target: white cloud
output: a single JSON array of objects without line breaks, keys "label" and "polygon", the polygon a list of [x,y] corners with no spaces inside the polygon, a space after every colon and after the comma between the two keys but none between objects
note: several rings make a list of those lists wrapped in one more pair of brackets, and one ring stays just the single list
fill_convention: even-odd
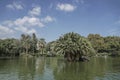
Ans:
[{"label": "white cloud", "polygon": [[6,25],[8,27],[13,28],[14,31],[19,31],[23,33],[31,34],[32,33],[36,33],[36,30],[33,28],[40,27],[44,27],[44,25],[40,20],[40,18],[27,16],[22,17],[24,18],[19,18],[15,20],[11,21],[13,20],[4,22],[3,26],[4,25]]},{"label": "white cloud", "polygon": [[14,10],[14,9],[18,10],[22,10],[23,8],[23,6],[19,3],[14,2],[11,4],[6,5],[6,7]]},{"label": "white cloud", "polygon": [[15,32],[11,29],[7,27],[0,25],[0,34],[8,34],[13,33]]},{"label": "white cloud", "polygon": [[[44,25],[42,21],[41,22],[40,18],[38,18],[34,16],[35,17],[31,16],[33,17],[29,16],[24,16],[24,17],[16,19],[17,20],[13,20],[5,21],[1,24],[0,29],[0,34],[3,33],[9,33],[16,32],[20,31],[20,32],[29,34],[33,33],[37,33],[36,28],[39,27],[44,27]],[[7,27],[2,27],[5,26]]]},{"label": "white cloud", "polygon": [[15,30],[25,33],[29,34],[36,33],[38,32],[36,30],[32,28],[30,29],[26,27],[20,26],[22,27],[19,26],[14,28],[16,29]]},{"label": "white cloud", "polygon": [[71,12],[75,10],[76,8],[76,6],[66,3],[64,4],[57,4],[57,5],[56,9],[59,10],[67,12]]},{"label": "white cloud", "polygon": [[38,32],[34,29],[30,29],[30,30],[26,32],[29,34],[36,33]]},{"label": "white cloud", "polygon": [[9,28],[13,26],[13,22],[10,20],[6,20],[8,21],[5,21],[1,24],[8,27],[9,27]]},{"label": "white cloud", "polygon": [[30,15],[33,16],[39,16],[41,13],[41,7],[37,6],[38,7],[35,7],[27,13]]},{"label": "white cloud", "polygon": [[0,39],[1,38],[9,37],[13,35],[13,33],[16,34],[19,32],[21,33],[25,33],[29,34],[33,33],[37,33],[37,29],[45,26],[47,23],[55,21],[53,20],[55,19],[50,16],[46,16],[45,18],[41,18],[37,16],[40,15],[41,11],[41,8],[39,7],[35,7],[30,11],[29,10],[28,14],[22,17],[18,18],[14,20],[9,20],[3,21],[0,25],[0,34],[4,34],[5,35],[0,35]]},{"label": "white cloud", "polygon": [[40,19],[36,17],[32,17],[24,16],[23,18],[19,18],[14,21],[13,20],[13,24],[16,26],[20,26],[31,27],[37,26],[38,27],[43,27],[44,25],[40,20]]},{"label": "white cloud", "polygon": [[40,20],[46,23],[55,21],[55,18],[54,18],[50,16],[47,16],[44,18]]},{"label": "white cloud", "polygon": [[32,33],[36,33],[36,30],[33,28],[40,27],[44,27],[44,25],[40,20],[40,19],[36,17],[32,17],[24,16],[23,18],[15,19],[17,20],[13,21],[14,26],[16,26],[15,29],[15,30],[20,31],[24,33],[31,34]]}]

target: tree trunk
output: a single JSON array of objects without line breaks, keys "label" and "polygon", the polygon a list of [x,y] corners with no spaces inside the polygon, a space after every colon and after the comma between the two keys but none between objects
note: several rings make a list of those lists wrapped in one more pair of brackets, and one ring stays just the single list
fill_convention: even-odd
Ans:
[{"label": "tree trunk", "polygon": [[26,46],[26,54],[28,54],[28,48]]},{"label": "tree trunk", "polygon": [[80,56],[79,61],[89,61],[89,58],[86,56]]}]

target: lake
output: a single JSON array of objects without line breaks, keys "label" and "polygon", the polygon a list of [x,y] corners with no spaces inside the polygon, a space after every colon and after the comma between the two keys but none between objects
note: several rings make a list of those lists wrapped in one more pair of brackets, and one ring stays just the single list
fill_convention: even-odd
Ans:
[{"label": "lake", "polygon": [[108,57],[103,57],[93,58],[88,62],[65,62],[63,58],[59,58],[53,57],[55,58],[45,57],[41,57],[37,58],[18,58],[7,60],[9,59],[0,60],[0,80],[120,80],[120,58],[118,57],[114,58]]}]

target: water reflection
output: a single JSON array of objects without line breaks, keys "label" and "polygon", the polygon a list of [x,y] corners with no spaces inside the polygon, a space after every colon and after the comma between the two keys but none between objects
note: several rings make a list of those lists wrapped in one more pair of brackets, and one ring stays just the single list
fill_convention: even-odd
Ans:
[{"label": "water reflection", "polygon": [[11,60],[0,60],[0,80],[119,80],[120,76],[120,58],[94,58],[92,59],[88,62],[65,62],[63,59],[59,58],[51,58],[41,57],[39,58],[18,58]]},{"label": "water reflection", "polygon": [[33,58],[34,59],[28,58],[20,58],[19,62],[18,66],[19,64],[18,69],[18,78],[21,80],[34,80],[35,74],[35,59]]},{"label": "water reflection", "polygon": [[[115,80],[116,77],[117,79],[117,77],[120,78],[119,75],[120,77],[120,73],[118,72],[117,75],[114,76],[114,73],[112,73],[118,69],[118,67],[116,70],[116,66],[112,65],[115,64],[120,67],[120,65],[114,61],[116,60],[112,58],[105,59],[107,58],[95,58],[93,59],[89,62],[84,63],[82,62],[73,62],[75,63],[71,62],[73,63],[67,62],[63,62],[63,63],[61,62],[59,65],[61,66],[59,66],[54,70],[55,80],[102,80],[100,79],[105,80]],[[110,77],[109,79],[105,79],[107,78],[104,76]],[[117,59],[117,61],[120,61],[120,59]],[[61,65],[60,65],[61,63],[63,64]],[[113,75],[114,77],[112,77]]]}]

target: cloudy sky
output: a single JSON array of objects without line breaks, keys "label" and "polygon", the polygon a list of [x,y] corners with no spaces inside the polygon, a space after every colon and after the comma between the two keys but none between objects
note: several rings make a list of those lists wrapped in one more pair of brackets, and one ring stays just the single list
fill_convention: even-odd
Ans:
[{"label": "cloudy sky", "polygon": [[15,38],[19,38],[22,33],[27,34],[29,34],[36,33],[37,37],[41,38],[42,37],[46,39],[47,41],[51,41],[56,39],[63,34],[69,32],[76,32],[84,36],[86,36],[90,33],[96,34],[97,33],[103,35],[101,36],[115,35],[120,36],[120,0],[0,0],[0,38],[10,38],[14,37]]}]

